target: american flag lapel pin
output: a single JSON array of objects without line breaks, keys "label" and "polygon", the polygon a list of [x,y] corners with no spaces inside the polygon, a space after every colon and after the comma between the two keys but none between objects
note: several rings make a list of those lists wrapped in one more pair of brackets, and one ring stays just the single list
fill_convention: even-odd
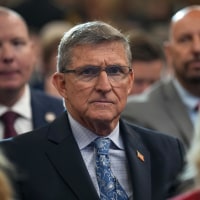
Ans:
[{"label": "american flag lapel pin", "polygon": [[144,155],[137,150],[136,152],[138,159],[140,159],[143,163],[145,161],[144,156]]}]

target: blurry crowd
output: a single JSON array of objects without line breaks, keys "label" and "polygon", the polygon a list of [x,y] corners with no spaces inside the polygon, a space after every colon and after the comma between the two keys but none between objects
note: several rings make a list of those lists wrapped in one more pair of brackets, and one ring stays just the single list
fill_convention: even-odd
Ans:
[{"label": "blurry crowd", "polygon": [[194,4],[198,4],[198,0],[149,0],[147,1],[143,0],[139,1],[125,0],[112,0],[108,1],[104,0],[100,1],[96,0],[45,0],[41,1],[37,0],[1,0],[0,5],[9,7],[15,10],[21,14],[26,20],[31,28],[35,30],[39,30],[48,22],[54,20],[63,20],[73,24],[75,24],[88,21],[101,19],[101,20],[113,23],[120,29],[127,30],[138,27],[149,31],[154,34],[158,34],[161,38],[166,37],[166,32],[168,23],[170,19],[171,15],[179,9],[186,6]]},{"label": "blurry crowd", "polygon": [[[149,60],[157,62],[157,61],[161,61],[157,66],[155,70],[151,70],[153,72],[147,83],[142,83],[144,77],[139,77],[145,75],[140,64],[138,68],[142,71],[137,70],[135,85],[135,93],[139,93],[149,85],[164,76],[167,76],[170,69],[166,68],[163,56],[154,54],[162,54],[162,44],[167,38],[170,18],[174,12],[183,7],[194,4],[199,2],[192,0],[175,0],[147,0],[136,1],[128,0],[100,0],[45,0],[41,1],[37,0],[1,0],[0,5],[11,8],[16,11],[24,17],[30,29],[33,39],[36,44],[35,49],[37,60],[34,67],[34,71],[30,81],[32,87],[43,90],[59,97],[59,95],[53,86],[48,82],[51,82],[51,76],[55,70],[56,62],[57,46],[64,31],[67,31],[72,26],[83,22],[95,20],[102,20],[111,24],[120,29],[121,31],[130,35],[130,40],[136,32],[141,32],[146,33],[139,37],[141,38],[138,43],[148,43],[150,49],[147,52],[155,51],[153,56],[158,58],[151,58],[145,62],[149,64]],[[139,53],[144,49],[148,49],[143,44],[139,44],[141,49]],[[139,81],[139,89],[137,89],[137,84]],[[147,73],[146,68],[145,69],[146,74],[149,74],[150,70]],[[133,63],[137,68],[137,64]],[[137,73],[138,75],[138,82],[137,79]],[[154,62],[151,62],[153,66]],[[152,69],[150,66],[148,69]]]},{"label": "blurry crowd", "polygon": [[[58,50],[58,46],[63,35],[67,31],[77,24],[95,20],[102,20],[114,26],[123,32],[128,38],[130,42],[130,49],[133,56],[132,60],[132,64],[134,75],[134,80],[133,87],[128,97],[127,105],[122,113],[122,115],[126,120],[150,129],[162,132],[180,139],[184,146],[186,151],[186,165],[183,171],[177,179],[183,183],[175,195],[189,190],[193,192],[194,188],[199,188],[199,169],[200,163],[199,159],[200,133],[200,116],[199,111],[200,103],[200,78],[199,74],[200,52],[200,28],[196,20],[200,20],[200,10],[189,12],[178,13],[174,15],[177,11],[187,6],[195,5],[199,5],[198,0],[142,0],[138,1],[128,0],[0,0],[0,5],[13,9],[23,16],[30,30],[30,39],[29,32],[23,24],[19,24],[19,28],[13,26],[11,31],[20,33],[19,29],[23,29],[24,35],[20,36],[27,39],[26,47],[26,53],[22,52],[23,64],[21,67],[23,83],[19,86],[19,90],[10,95],[12,83],[6,84],[6,80],[0,81],[0,114],[2,122],[0,124],[0,139],[3,138],[2,130],[6,130],[3,124],[3,112],[10,109],[18,112],[18,121],[15,128],[21,133],[37,128],[44,124],[52,121],[64,110],[62,98],[52,83],[52,77],[56,70]],[[12,56],[6,49],[3,60],[4,64],[12,63]],[[43,94],[35,93],[35,89],[45,92],[45,97]],[[31,98],[31,105],[24,106]],[[41,106],[37,103],[41,97]],[[12,190],[8,188],[8,193],[12,194]],[[0,26],[4,27],[3,19]],[[3,162],[8,163],[2,156]],[[29,44],[29,39],[34,43]],[[3,90],[8,86],[8,90]],[[179,197],[184,200],[185,197]]]}]

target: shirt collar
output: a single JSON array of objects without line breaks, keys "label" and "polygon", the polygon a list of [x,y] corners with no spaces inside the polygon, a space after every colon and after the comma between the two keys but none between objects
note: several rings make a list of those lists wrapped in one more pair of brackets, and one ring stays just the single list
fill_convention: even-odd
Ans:
[{"label": "shirt collar", "polygon": [[[68,113],[69,121],[71,125],[72,131],[72,132],[78,145],[80,150],[81,150],[88,146],[99,136],[94,133],[83,126],[78,122]],[[118,123],[114,130],[106,137],[110,138],[115,145],[118,149],[124,149],[124,146],[121,137],[119,133],[119,123]]]},{"label": "shirt collar", "polygon": [[17,113],[21,116],[25,118],[30,119],[32,118],[31,106],[31,102],[30,100],[31,98],[30,89],[28,85],[26,85],[25,88],[24,92],[20,99],[11,107],[8,107],[0,104],[0,115],[4,114],[5,112],[9,110],[13,111]]}]

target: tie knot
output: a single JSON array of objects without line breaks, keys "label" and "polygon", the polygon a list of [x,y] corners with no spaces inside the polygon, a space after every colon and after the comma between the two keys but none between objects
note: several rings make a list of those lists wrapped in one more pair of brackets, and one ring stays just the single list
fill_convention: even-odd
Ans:
[{"label": "tie knot", "polygon": [[18,115],[18,114],[12,111],[8,111],[2,115],[1,118],[4,123],[13,123],[16,119]]},{"label": "tie knot", "polygon": [[107,155],[109,151],[111,140],[108,138],[98,137],[100,138],[98,138],[94,141],[95,147],[97,151],[97,154],[102,154]]},{"label": "tie knot", "polygon": [[10,111],[9,111],[5,113],[0,117],[4,125],[4,136],[2,137],[7,138],[12,137],[17,135],[17,133],[14,127],[14,125],[15,121],[18,116],[18,114],[14,112]]}]

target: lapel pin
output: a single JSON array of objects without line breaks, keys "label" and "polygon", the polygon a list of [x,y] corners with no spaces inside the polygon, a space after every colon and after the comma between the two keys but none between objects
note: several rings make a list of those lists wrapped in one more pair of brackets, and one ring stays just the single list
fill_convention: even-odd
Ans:
[{"label": "lapel pin", "polygon": [[49,122],[53,121],[56,117],[54,113],[52,112],[47,112],[45,116],[45,120],[48,122]]},{"label": "lapel pin", "polygon": [[145,161],[144,156],[145,155],[141,154],[138,150],[136,151],[137,155],[138,159],[140,159],[143,163]]}]

